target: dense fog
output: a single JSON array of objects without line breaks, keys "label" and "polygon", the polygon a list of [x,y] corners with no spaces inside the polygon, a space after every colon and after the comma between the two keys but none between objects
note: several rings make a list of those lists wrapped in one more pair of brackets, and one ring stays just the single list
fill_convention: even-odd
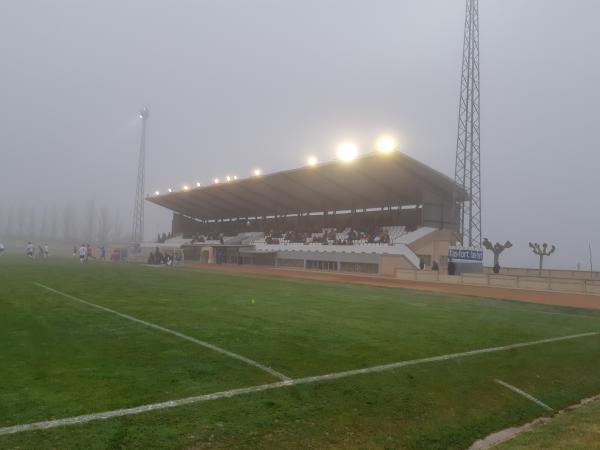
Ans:
[{"label": "dense fog", "polygon": [[[9,0],[0,4],[0,157],[0,242],[17,248],[29,239],[74,245],[80,241],[125,242],[129,239],[136,180],[140,127],[137,111],[146,104],[151,111],[148,123],[146,185],[147,193],[233,174],[246,177],[258,166],[264,173],[303,165],[309,153],[323,160],[333,159],[338,141],[354,139],[364,153],[371,150],[376,137],[386,132],[398,137],[403,152],[453,177],[465,0],[319,0],[187,1],[109,0],[93,2]],[[548,268],[589,268],[588,243],[600,254],[600,219],[595,178],[600,163],[597,135],[600,103],[600,29],[597,25],[600,1],[578,0],[576,6],[563,0],[481,0],[481,36],[483,235],[493,241],[511,240],[515,246],[503,255],[504,265],[535,266],[538,261],[526,244],[530,241],[554,243],[558,251],[545,261]],[[146,239],[170,229],[170,212],[146,203]]]}]

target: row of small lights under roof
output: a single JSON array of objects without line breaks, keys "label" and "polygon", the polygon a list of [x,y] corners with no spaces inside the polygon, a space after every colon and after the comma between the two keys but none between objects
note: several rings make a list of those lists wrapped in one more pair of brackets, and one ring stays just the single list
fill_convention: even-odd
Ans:
[{"label": "row of small lights under roof", "polygon": [[[337,158],[343,162],[348,163],[353,161],[358,157],[359,149],[355,142],[347,141],[340,144],[337,150]],[[377,151],[383,154],[390,154],[397,150],[398,145],[396,140],[390,136],[383,136],[376,142],[376,147]],[[307,163],[309,167],[314,167],[318,165],[319,161],[317,157],[312,155],[307,158]],[[226,176],[224,180],[226,182],[237,181],[238,177],[235,175],[231,176]],[[253,177],[260,177],[262,173],[261,169],[257,168],[252,171]],[[190,190],[190,185],[183,185],[181,190],[186,191]],[[219,178],[215,178],[212,184],[218,184],[223,181]],[[195,186],[198,188],[202,186],[201,182],[196,182]],[[171,187],[166,191],[169,193],[175,192]],[[161,193],[157,190],[154,194],[157,196]]]}]

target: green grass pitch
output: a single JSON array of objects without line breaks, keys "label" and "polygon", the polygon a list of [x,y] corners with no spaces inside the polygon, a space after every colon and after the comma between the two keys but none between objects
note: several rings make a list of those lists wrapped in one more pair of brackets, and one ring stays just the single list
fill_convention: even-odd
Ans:
[{"label": "green grass pitch", "polygon": [[[294,379],[371,367],[378,365],[572,335],[600,331],[600,312],[400,289],[273,278],[92,262],[83,266],[71,259],[30,260],[5,254],[0,259],[0,428],[121,409],[281,381],[272,374],[222,353],[44,289],[38,282],[58,291],[214,345],[257,362]],[[181,449],[228,448],[463,449],[485,435],[548,413],[534,403],[494,382],[496,378],[516,386],[557,410],[600,392],[600,335],[581,338],[402,367],[391,370],[320,381],[57,428],[0,435],[0,448],[38,449]]]}]

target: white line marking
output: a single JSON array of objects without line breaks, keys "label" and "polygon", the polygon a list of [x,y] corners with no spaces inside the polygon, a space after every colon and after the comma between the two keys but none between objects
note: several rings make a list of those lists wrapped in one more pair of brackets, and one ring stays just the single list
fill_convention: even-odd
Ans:
[{"label": "white line marking", "polygon": [[411,360],[347,371],[282,381],[273,383],[218,392],[214,393],[157,403],[149,404],[131,408],[121,409],[66,418],[0,428],[0,435],[12,434],[27,431],[52,428],[137,414],[145,412],[173,408],[178,406],[192,404],[216,399],[227,398],[258,392],[305,384],[338,379],[363,374],[393,370],[401,367],[454,359],[538,345],[600,335],[600,331],[553,338],[508,345],[446,355]]},{"label": "white line marking", "polygon": [[495,379],[494,381],[499,384],[522,396],[527,399],[535,403],[548,411],[553,411],[553,408],[552,408],[541,401],[520,389],[501,380]]},{"label": "white line marking", "polygon": [[255,361],[238,354],[234,353],[212,344],[183,334],[173,330],[119,312],[106,307],[95,304],[59,291],[37,282],[35,284],[47,290],[73,300],[93,307],[129,320],[161,331],[191,342],[228,356],[267,372],[277,378],[285,381],[291,379],[267,366],[261,364]]}]

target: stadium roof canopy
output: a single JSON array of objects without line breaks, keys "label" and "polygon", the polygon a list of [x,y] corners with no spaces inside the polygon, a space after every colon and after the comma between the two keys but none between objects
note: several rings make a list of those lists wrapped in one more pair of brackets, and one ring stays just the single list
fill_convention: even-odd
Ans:
[{"label": "stadium roof canopy", "polygon": [[356,158],[353,162],[334,161],[320,164],[313,167],[306,167],[227,182],[161,195],[147,197],[148,201],[193,218],[205,220],[257,217],[329,211],[358,210],[394,206],[422,204],[426,192],[447,201],[465,201],[468,195],[449,177],[400,152],[389,154],[373,153]]}]

